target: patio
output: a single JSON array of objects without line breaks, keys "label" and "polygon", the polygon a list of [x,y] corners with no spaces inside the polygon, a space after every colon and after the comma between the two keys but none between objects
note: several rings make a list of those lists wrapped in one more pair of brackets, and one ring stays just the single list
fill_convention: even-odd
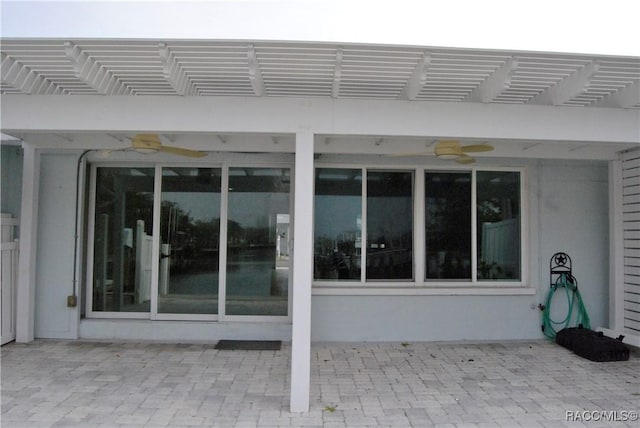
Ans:
[{"label": "patio", "polygon": [[596,363],[583,359],[556,345],[545,341],[488,343],[312,343],[311,405],[308,414],[289,413],[290,344],[284,344],[281,351],[218,351],[210,344],[176,344],[37,340],[28,344],[11,343],[2,347],[2,427],[180,427],[193,426],[246,427],[320,426],[329,427],[374,426],[400,427],[453,426],[555,427],[560,426],[635,426],[640,405],[640,355],[635,351],[628,362]]}]

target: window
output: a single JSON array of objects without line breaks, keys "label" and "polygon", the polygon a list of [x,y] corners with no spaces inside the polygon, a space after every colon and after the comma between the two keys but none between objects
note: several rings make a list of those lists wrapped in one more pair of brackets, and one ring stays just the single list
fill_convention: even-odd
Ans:
[{"label": "window", "polygon": [[[413,173],[405,171],[385,171],[331,168],[317,168],[315,177],[314,278],[323,281],[405,281],[413,279]],[[363,228],[363,209],[366,214],[366,223]],[[363,207],[363,192],[366,196]],[[365,270],[360,269],[364,262]],[[363,245],[363,233],[366,238]]]},{"label": "window", "polygon": [[520,174],[515,172],[478,171],[476,176],[477,208],[477,224],[476,228],[477,238],[477,278],[481,281],[510,280],[520,280],[521,276],[520,195]]},{"label": "window", "polygon": [[[356,283],[360,284],[382,282],[428,284],[458,283],[462,284],[513,283],[522,281],[521,192],[521,175],[520,171],[458,170],[418,170],[424,177],[424,193],[414,196],[414,171],[393,171],[362,168],[317,168],[315,176],[314,239],[314,279],[320,282]],[[424,211],[424,222],[414,229],[414,204]],[[419,274],[424,278],[414,278],[416,263],[420,263]],[[424,239],[424,247],[416,245],[415,239]],[[420,254],[420,260],[414,260],[414,254]]]},{"label": "window", "polygon": [[471,172],[426,172],[425,177],[425,220],[426,242],[426,260],[425,271],[427,280],[442,279],[471,281],[471,261],[472,257],[471,244],[471,199],[472,187]]},{"label": "window", "polygon": [[368,171],[367,176],[367,243],[366,276],[367,280],[413,280],[413,174],[408,172]]},{"label": "window", "polygon": [[316,169],[315,180],[315,204],[314,275],[316,279],[329,280],[360,280],[361,274],[362,228],[362,169]]}]

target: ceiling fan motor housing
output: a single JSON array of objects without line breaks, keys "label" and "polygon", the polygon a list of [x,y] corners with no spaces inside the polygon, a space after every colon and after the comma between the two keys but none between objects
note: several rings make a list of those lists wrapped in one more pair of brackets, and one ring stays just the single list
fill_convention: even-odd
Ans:
[{"label": "ceiling fan motor housing", "polygon": [[160,139],[157,134],[136,134],[132,141],[132,147],[137,150],[159,151],[162,144]]},{"label": "ceiling fan motor housing", "polygon": [[438,143],[435,148],[435,153],[439,158],[444,159],[455,159],[463,155],[460,144],[456,141],[443,140]]}]

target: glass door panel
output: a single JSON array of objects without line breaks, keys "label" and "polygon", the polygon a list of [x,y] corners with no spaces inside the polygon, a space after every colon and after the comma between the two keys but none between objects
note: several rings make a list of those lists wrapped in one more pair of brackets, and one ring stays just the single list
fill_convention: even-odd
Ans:
[{"label": "glass door panel", "polygon": [[161,233],[159,280],[158,285],[158,313],[187,314],[218,314],[219,252],[221,185],[221,170],[212,168],[165,167],[162,172],[161,217],[160,227]]},{"label": "glass door panel", "polygon": [[95,226],[93,271],[92,312],[149,312],[151,296],[151,268],[154,185],[154,168],[114,168],[102,167],[97,169],[96,177]]},{"label": "glass door panel", "polygon": [[229,174],[226,291],[225,311],[226,315],[245,315],[286,316],[288,312],[289,244],[290,170],[286,168],[229,168]]}]

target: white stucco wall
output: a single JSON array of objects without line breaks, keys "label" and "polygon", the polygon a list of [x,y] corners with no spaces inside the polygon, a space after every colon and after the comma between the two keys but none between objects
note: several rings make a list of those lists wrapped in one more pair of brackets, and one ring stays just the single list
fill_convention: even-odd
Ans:
[{"label": "white stucco wall", "polygon": [[538,234],[533,228],[530,248],[532,263],[531,282],[531,286],[537,289],[537,295],[510,296],[314,296],[312,304],[312,341],[368,341],[497,340],[541,338],[541,311],[530,307],[546,301],[549,284],[549,260],[554,253],[561,251],[568,253],[573,259],[573,273],[577,280],[593,326],[607,326],[608,320],[608,174],[606,162],[564,161],[542,161],[530,164],[530,182],[532,199],[529,204],[531,224],[538,224]]},{"label": "white stucco wall", "polygon": [[314,296],[312,306],[312,341],[422,341],[518,339],[536,337],[539,330],[539,312],[531,309],[530,304],[535,301],[535,296]]},{"label": "white stucco wall", "polygon": [[608,326],[609,275],[608,188],[608,166],[606,162],[580,162],[546,161],[541,163],[539,176],[541,192],[540,203],[540,230],[541,282],[549,284],[548,261],[554,252],[563,251],[571,256],[573,263],[573,274],[576,278],[590,318],[592,327]]},{"label": "white stucco wall", "polygon": [[72,294],[74,230],[75,186],[76,164],[77,154],[42,154],[41,158],[38,224],[38,241],[36,259],[35,318],[35,338],[77,338],[78,308],[67,308],[67,296]]},{"label": "white stucco wall", "polygon": [[[339,296],[313,295],[312,300],[312,341],[370,341],[491,340],[540,338],[541,312],[531,307],[545,301],[549,283],[548,260],[556,251],[565,251],[572,257],[576,276],[594,327],[608,325],[608,175],[606,162],[578,161],[531,161],[528,175],[530,188],[529,217],[532,237],[529,258],[532,262],[531,286],[537,289],[536,295],[467,295],[379,296]],[[41,167],[36,286],[36,338],[75,338],[118,339],[184,340],[216,340],[222,338],[265,338],[290,340],[291,325],[282,324],[177,322],[138,320],[83,320],[78,328],[78,308],[66,308],[66,298],[72,291],[73,241],[76,154],[43,154]]]},{"label": "white stucco wall", "polygon": [[79,337],[84,339],[107,340],[142,340],[172,342],[214,342],[222,339],[245,340],[274,340],[291,341],[291,324],[284,323],[230,322],[176,321],[162,321],[114,319],[85,319],[80,324]]}]

